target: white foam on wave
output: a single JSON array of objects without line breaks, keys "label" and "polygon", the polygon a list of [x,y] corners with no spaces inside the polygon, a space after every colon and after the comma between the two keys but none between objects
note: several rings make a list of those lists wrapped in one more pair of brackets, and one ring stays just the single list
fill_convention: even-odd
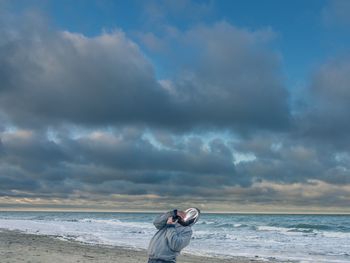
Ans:
[{"label": "white foam on wave", "polygon": [[104,224],[118,226],[132,227],[136,228],[149,229],[154,229],[154,227],[152,224],[143,222],[127,222],[116,219],[97,219],[85,218],[83,219],[79,219],[78,222],[84,222],[100,224]]},{"label": "white foam on wave", "polygon": [[287,228],[282,227],[266,226],[259,226],[256,228],[260,231],[270,231],[279,232],[286,233],[290,230]]},{"label": "white foam on wave", "polygon": [[[323,231],[321,234],[322,236],[332,238],[346,238],[350,239],[350,233],[348,232],[337,232],[327,231]],[[350,244],[349,245],[350,247]]]},{"label": "white foam on wave", "polygon": [[18,230],[26,233],[58,236],[64,239],[76,240],[81,242],[93,244],[103,244],[110,245],[127,246],[139,248],[146,248],[149,237],[153,229],[151,223],[132,223],[115,220],[84,219],[76,221],[63,221],[49,220],[45,221],[13,219],[0,219],[0,227],[10,230]]},{"label": "white foam on wave", "polygon": [[340,232],[325,230],[312,230],[308,231],[304,229],[294,228],[277,227],[273,226],[259,226],[258,225],[257,230],[262,231],[267,231],[284,234],[287,235],[301,235],[305,236],[310,235],[319,235],[324,237],[337,238],[349,238],[350,240],[350,232]]}]

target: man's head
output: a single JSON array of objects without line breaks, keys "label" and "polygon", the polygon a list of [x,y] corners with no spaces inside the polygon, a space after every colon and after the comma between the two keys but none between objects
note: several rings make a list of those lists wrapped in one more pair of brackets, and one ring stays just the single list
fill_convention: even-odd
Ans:
[{"label": "man's head", "polygon": [[177,212],[178,218],[178,223],[182,225],[183,226],[188,226],[192,225],[197,222],[200,214],[200,210],[196,208],[190,208],[185,211],[179,211]]},{"label": "man's head", "polygon": [[184,219],[186,217],[186,213],[183,211],[177,211],[177,214],[180,218]]}]

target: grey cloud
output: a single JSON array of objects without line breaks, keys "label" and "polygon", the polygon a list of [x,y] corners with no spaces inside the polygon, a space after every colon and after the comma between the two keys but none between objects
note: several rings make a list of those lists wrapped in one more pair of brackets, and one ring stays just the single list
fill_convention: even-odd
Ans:
[{"label": "grey cloud", "polygon": [[237,174],[247,175],[257,181],[266,180],[273,182],[284,183],[288,184],[293,183],[306,183],[310,180],[319,180],[333,184],[350,184],[350,165],[344,160],[347,160],[348,152],[344,152],[337,154],[337,150],[328,144],[318,144],[307,138],[280,137],[279,139],[265,135],[264,136],[256,137],[238,142],[234,147],[244,153],[253,153],[257,159],[247,162],[242,162],[236,165],[236,170]]},{"label": "grey cloud", "polygon": [[0,163],[0,191],[4,192],[0,195],[11,195],[11,190],[15,190],[19,191],[23,190],[28,191],[30,192],[35,191],[40,188],[40,185],[35,179],[28,176],[27,172],[14,166],[9,165],[2,163]]},{"label": "grey cloud", "polygon": [[314,74],[310,86],[308,98],[308,108],[296,117],[297,137],[305,137],[319,144],[333,145],[333,150],[348,150],[349,144],[350,124],[348,120],[348,114],[350,111],[350,107],[348,102],[350,98],[350,91],[349,87],[350,79],[350,58],[347,56],[335,58],[322,65]]},{"label": "grey cloud", "polygon": [[[105,132],[99,131],[90,131],[79,138],[73,138],[59,130],[55,141],[50,141],[44,132],[6,131],[2,133],[2,151],[0,161],[0,195],[16,198],[41,198],[49,202],[50,198],[81,200],[92,203],[106,200],[111,201],[114,195],[120,195],[127,199],[123,204],[135,196],[150,195],[151,200],[158,202],[180,202],[189,198],[197,202],[219,202],[225,205],[228,201],[249,204],[275,205],[282,203],[301,206],[326,204],[342,206],[346,204],[344,197],[349,191],[345,186],[350,184],[349,179],[350,168],[348,162],[350,154],[345,152],[334,156],[334,151],[328,151],[326,147],[318,147],[310,143],[292,140],[288,137],[264,136],[256,136],[229,143],[218,138],[210,139],[207,145],[198,137],[194,135],[182,140],[178,136],[173,138],[172,144],[163,144],[158,141],[157,147],[135,129],[122,129]],[[234,165],[232,156],[234,151],[255,153],[256,160],[242,161]],[[27,159],[36,164],[37,169],[32,169]],[[334,196],[337,191],[339,198]]]},{"label": "grey cloud", "polygon": [[48,141],[43,135],[30,132],[19,132],[19,134],[9,134],[1,137],[2,142],[0,155],[2,163],[11,163],[20,166],[28,172],[37,173],[45,172],[48,167],[59,162],[67,161],[69,157],[58,145],[51,141]]},{"label": "grey cloud", "polygon": [[5,33],[4,39],[0,49],[0,66],[3,85],[0,99],[3,111],[10,116],[15,123],[41,125],[58,121],[64,121],[91,124],[113,122],[153,122],[153,118],[163,118],[162,113],[157,110],[163,107],[168,113],[168,98],[154,79],[152,66],[145,59],[135,44],[128,40],[122,32],[106,33],[94,38],[88,38],[81,35],[64,32],[53,32],[48,29],[33,25],[34,28],[28,28],[13,29],[16,33],[14,38]]},{"label": "grey cloud", "polygon": [[120,125],[140,124],[152,127],[160,127],[178,130],[191,129],[198,127],[221,127],[247,131],[254,128],[263,129],[280,129],[287,126],[289,122],[288,95],[280,80],[280,76],[278,59],[267,47],[259,48],[260,44],[270,38],[271,32],[251,32],[236,28],[227,23],[219,23],[212,26],[195,28],[184,33],[180,36],[185,52],[194,53],[188,57],[195,62],[181,75],[159,83],[155,76],[153,66],[145,57],[137,45],[133,42],[120,30],[94,37],[88,37],[74,33],[55,31],[40,24],[42,21],[22,20],[26,26],[12,25],[5,21],[1,23],[3,38],[0,44],[0,75],[2,83],[0,93],[1,110],[14,124],[29,127],[44,127],[51,125],[70,123],[89,126]]},{"label": "grey cloud", "polygon": [[[57,194],[61,193],[65,195],[76,190],[103,191],[111,193],[134,194],[141,191],[161,195],[166,192],[174,192],[183,185],[187,185],[188,194],[192,194],[190,188],[195,187],[222,187],[222,185],[248,185],[251,179],[236,177],[231,151],[223,142],[217,139],[210,144],[208,148],[204,148],[200,140],[195,138],[187,140],[188,147],[177,149],[157,148],[140,134],[138,138],[128,134],[129,129],[124,130],[118,130],[113,133],[93,132],[89,135],[75,140],[65,135],[61,135],[58,142],[50,141],[45,134],[32,131],[19,131],[3,132],[2,137],[0,167],[17,167],[22,175],[12,175],[16,180],[27,179],[37,182],[36,193],[41,194],[52,191]],[[10,177],[5,174],[0,174],[1,179],[7,182]],[[17,190],[14,183],[11,189]],[[29,183],[27,191],[32,190]],[[110,184],[110,188],[101,186]],[[194,148],[192,141],[197,141]],[[168,187],[173,184],[173,188]]]},{"label": "grey cloud", "polygon": [[274,36],[274,32],[268,29],[252,32],[235,27],[223,21],[210,26],[199,26],[189,30],[175,38],[170,38],[165,41],[175,42],[173,56],[177,58],[183,49],[188,55],[176,62],[182,67],[177,76],[165,84],[173,95],[177,97],[190,124],[195,120],[207,126],[230,127],[237,131],[253,128],[278,130],[289,127],[290,117],[288,102],[288,93],[283,85],[278,56],[268,49],[268,44]]},{"label": "grey cloud", "polygon": [[[203,150],[201,142],[194,148],[192,144],[195,138],[188,141],[188,147],[180,150],[166,149],[157,149],[146,140],[140,139],[129,141],[121,137],[120,142],[111,145],[103,144],[98,140],[81,139],[76,142],[73,149],[76,153],[80,153],[85,156],[87,163],[99,164],[100,161],[103,164],[124,169],[164,170],[169,170],[177,172],[181,172],[188,171],[194,173],[203,174],[214,173],[218,174],[225,173],[234,173],[234,168],[232,164],[232,153],[222,143],[218,142],[207,151]],[[218,148],[225,148],[227,154],[222,154]]]}]

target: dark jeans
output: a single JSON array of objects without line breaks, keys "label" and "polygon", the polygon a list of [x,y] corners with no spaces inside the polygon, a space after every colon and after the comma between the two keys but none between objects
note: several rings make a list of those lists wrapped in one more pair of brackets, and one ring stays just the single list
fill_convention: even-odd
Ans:
[{"label": "dark jeans", "polygon": [[158,259],[150,259],[149,258],[148,263],[175,263],[175,261],[169,261]]}]

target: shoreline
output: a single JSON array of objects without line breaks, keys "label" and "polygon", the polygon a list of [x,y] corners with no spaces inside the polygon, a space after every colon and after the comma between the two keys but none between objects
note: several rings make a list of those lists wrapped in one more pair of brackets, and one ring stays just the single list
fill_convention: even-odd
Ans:
[{"label": "shoreline", "polygon": [[[94,245],[72,240],[63,240],[56,236],[29,234],[17,231],[4,229],[0,229],[0,257],[4,263],[10,263],[30,262],[43,263],[47,262],[56,263],[88,262],[109,263],[107,262],[127,263],[145,263],[148,259],[146,250],[140,249],[134,249],[115,246],[98,245]],[[239,263],[288,262],[294,261],[280,261],[273,259],[269,261],[263,260],[258,258],[254,259],[242,257],[224,258],[220,258],[204,256],[200,256],[184,253],[177,258],[177,263],[198,263],[202,262],[219,263]]]}]

